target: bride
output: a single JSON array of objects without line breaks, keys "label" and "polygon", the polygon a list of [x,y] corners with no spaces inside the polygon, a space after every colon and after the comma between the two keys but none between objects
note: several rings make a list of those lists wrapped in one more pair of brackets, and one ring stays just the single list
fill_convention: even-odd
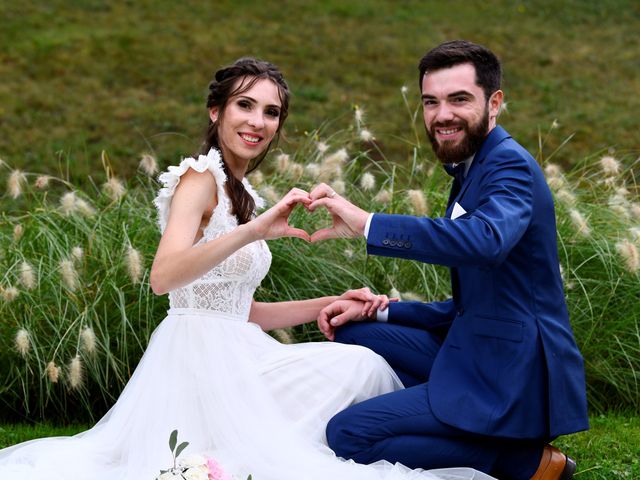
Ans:
[{"label": "bride", "polygon": [[[155,200],[162,234],[151,272],[151,287],[156,294],[169,293],[170,311],[152,335],[145,354],[115,405],[93,428],[75,436],[33,440],[0,451],[0,478],[32,480],[151,480],[173,461],[166,443],[174,428],[190,443],[185,453],[208,454],[238,479],[251,474],[257,480],[342,479],[486,479],[491,477],[467,468],[431,471],[415,470],[383,462],[365,466],[340,459],[326,446],[324,429],[331,416],[353,403],[404,387],[383,358],[363,347],[323,342],[282,345],[263,331],[314,321],[321,310],[339,297],[326,297],[301,301],[267,303],[255,302],[252,295],[268,271],[271,257],[265,240],[291,236],[309,240],[307,232],[288,226],[287,218],[298,203],[308,205],[308,193],[294,188],[270,209],[257,217],[254,210],[264,205],[245,177],[264,157],[287,116],[289,92],[281,73],[271,64],[246,57],[217,72],[211,84],[207,105],[211,122],[199,158],[187,158],[160,176],[163,187]],[[388,299],[363,289],[346,292],[340,298],[355,302],[366,312],[386,307]]]}]

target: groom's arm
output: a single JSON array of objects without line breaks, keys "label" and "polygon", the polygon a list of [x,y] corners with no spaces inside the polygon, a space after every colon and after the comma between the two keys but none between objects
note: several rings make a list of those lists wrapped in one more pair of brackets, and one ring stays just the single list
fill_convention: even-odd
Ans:
[{"label": "groom's arm", "polygon": [[416,301],[398,302],[389,304],[387,318],[383,320],[384,315],[379,315],[378,320],[390,323],[404,325],[421,329],[442,332],[448,330],[456,315],[455,306],[452,299],[446,301],[425,303]]}]

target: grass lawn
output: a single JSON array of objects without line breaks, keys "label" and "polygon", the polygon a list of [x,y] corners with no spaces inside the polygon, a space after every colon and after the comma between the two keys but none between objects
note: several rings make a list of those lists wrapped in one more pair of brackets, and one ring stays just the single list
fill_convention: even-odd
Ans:
[{"label": "grass lawn", "polygon": [[[602,480],[625,479],[631,480],[640,478],[640,415],[609,413],[611,414],[591,417],[591,430],[558,439],[555,444],[578,461],[578,468],[575,478],[579,480]],[[45,424],[34,425],[11,424],[0,427],[0,448],[31,439],[47,436],[72,435],[85,429],[85,425],[74,425],[63,427],[55,427]]]},{"label": "grass lawn", "polygon": [[556,118],[559,125],[551,142],[556,147],[567,135],[576,134],[557,159],[567,165],[612,147],[618,155],[636,159],[640,137],[636,115],[640,109],[637,34],[640,29],[640,4],[633,0],[585,0],[477,1],[378,0],[345,2],[341,0],[292,1],[268,0],[257,3],[244,0],[124,2],[27,0],[19,2],[4,2],[0,32],[0,157],[20,169],[69,172],[76,182],[89,174],[102,174],[100,151],[106,150],[118,176],[127,177],[135,171],[139,154],[155,150],[164,166],[196,150],[206,123],[204,100],[213,71],[246,54],[264,58],[279,65],[289,81],[293,95],[290,118],[285,128],[295,143],[326,121],[351,122],[350,109],[355,103],[366,109],[368,125],[377,137],[385,139],[384,149],[397,161],[405,161],[408,149],[401,139],[411,138],[410,126],[400,94],[400,87],[408,86],[412,107],[419,104],[417,65],[423,53],[444,40],[464,38],[487,45],[504,61],[504,88],[510,111],[500,119],[509,131],[534,153],[538,146],[538,128],[545,132]]}]

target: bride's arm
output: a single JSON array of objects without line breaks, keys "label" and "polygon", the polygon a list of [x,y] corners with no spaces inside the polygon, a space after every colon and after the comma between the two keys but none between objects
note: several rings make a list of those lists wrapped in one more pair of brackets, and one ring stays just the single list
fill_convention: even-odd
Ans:
[{"label": "bride's arm", "polygon": [[216,207],[217,189],[214,177],[208,172],[199,173],[194,170],[190,170],[182,176],[172,199],[169,218],[155,256],[150,275],[150,281],[153,292],[160,295],[187,284],[203,275],[236,251],[256,239],[252,228],[248,228],[247,224],[239,226],[230,232],[202,245],[193,246],[197,234],[205,211]]},{"label": "bride's arm", "polygon": [[150,279],[152,289],[158,296],[185,285],[200,277],[245,245],[261,239],[272,239],[290,236],[303,238],[308,241],[310,236],[304,231],[288,225],[288,217],[298,203],[309,204],[308,193],[295,188],[290,191],[274,206],[254,219],[213,240],[197,246],[193,245],[205,211],[214,208],[217,190],[215,179],[207,172],[199,173],[190,169],[181,178],[172,199],[168,222],[159,244],[152,267]]},{"label": "bride's arm", "polygon": [[369,288],[364,287],[356,290],[349,290],[339,296],[328,296],[305,300],[278,302],[269,303],[253,301],[250,312],[249,321],[258,324],[263,330],[267,331],[272,329],[289,327],[306,323],[316,321],[321,311],[337,300],[354,300],[360,303],[362,316],[374,319],[378,309],[386,310],[390,299],[385,295],[377,295],[372,293]]}]

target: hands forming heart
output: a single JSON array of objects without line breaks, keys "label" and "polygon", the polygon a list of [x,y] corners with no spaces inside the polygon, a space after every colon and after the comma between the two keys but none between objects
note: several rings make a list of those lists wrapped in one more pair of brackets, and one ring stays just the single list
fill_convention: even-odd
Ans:
[{"label": "hands forming heart", "polygon": [[[252,221],[258,236],[263,239],[274,239],[284,237],[296,237],[312,242],[333,238],[354,238],[364,234],[364,230],[369,213],[354,205],[339,195],[330,187],[324,183],[317,186],[309,193],[296,187],[290,190],[279,202]],[[308,211],[313,212],[319,208],[326,208],[332,219],[332,227],[323,228],[310,235],[304,230],[290,226],[288,222],[289,216],[297,204],[302,204]]]}]

